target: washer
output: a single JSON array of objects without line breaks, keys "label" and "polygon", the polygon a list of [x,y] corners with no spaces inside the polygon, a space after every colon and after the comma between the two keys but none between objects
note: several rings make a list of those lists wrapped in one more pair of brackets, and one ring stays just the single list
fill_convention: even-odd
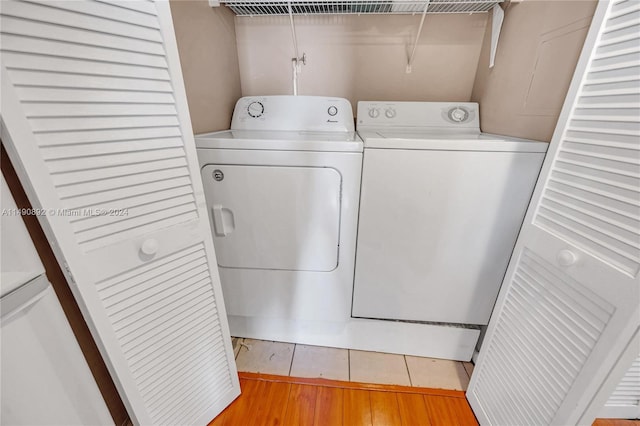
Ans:
[{"label": "washer", "polygon": [[358,107],[358,132],[365,144],[352,315],[358,317],[476,325],[487,325],[494,304],[547,148],[547,143],[482,133],[480,129],[478,104],[472,103],[399,102],[359,102]]},{"label": "washer", "polygon": [[207,203],[212,223],[215,248],[232,335],[286,341],[300,341],[299,336],[311,334],[301,329],[312,323],[347,321],[350,317],[363,143],[355,133],[352,108],[347,100],[338,98],[299,96],[242,97],[236,104],[230,131],[195,135]]}]

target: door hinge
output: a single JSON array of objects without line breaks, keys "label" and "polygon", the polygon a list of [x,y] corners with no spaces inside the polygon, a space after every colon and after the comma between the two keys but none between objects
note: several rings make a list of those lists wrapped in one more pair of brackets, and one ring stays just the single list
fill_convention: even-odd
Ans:
[{"label": "door hinge", "polygon": [[75,280],[69,266],[66,262],[63,262],[63,266],[66,272],[68,277],[72,284],[76,284]]}]

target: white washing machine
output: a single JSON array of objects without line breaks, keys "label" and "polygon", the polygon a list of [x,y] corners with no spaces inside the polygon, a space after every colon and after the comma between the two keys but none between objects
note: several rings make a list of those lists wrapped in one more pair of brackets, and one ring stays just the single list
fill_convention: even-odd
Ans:
[{"label": "white washing machine", "polygon": [[478,104],[472,103],[397,102],[359,102],[357,118],[358,133],[365,142],[353,306],[353,317],[374,318],[474,325],[487,325],[494,304],[547,148],[547,143],[480,133]]},{"label": "white washing machine", "polygon": [[195,136],[206,197],[213,226],[215,248],[232,335],[265,339],[314,343],[312,330],[316,324],[343,323],[350,318],[363,144],[355,132],[352,108],[347,99],[301,96],[242,97],[236,104],[230,130]]}]

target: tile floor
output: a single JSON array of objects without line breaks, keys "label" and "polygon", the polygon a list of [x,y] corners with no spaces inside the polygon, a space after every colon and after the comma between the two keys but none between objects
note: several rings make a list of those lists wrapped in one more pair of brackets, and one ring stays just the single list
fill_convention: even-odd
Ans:
[{"label": "tile floor", "polygon": [[233,339],[238,371],[299,377],[318,377],[337,380],[458,390],[466,391],[473,368],[473,363],[383,353],[359,351],[239,338]]}]

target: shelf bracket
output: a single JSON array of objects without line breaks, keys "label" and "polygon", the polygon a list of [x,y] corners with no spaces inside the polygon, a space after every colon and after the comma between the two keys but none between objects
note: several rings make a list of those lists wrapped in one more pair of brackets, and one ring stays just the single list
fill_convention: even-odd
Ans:
[{"label": "shelf bracket", "polygon": [[412,73],[412,65],[414,60],[418,42],[421,34],[424,23],[425,18],[427,13],[430,1],[426,1],[425,6],[423,11],[413,47],[410,55],[406,69],[406,73]]},{"label": "shelf bracket", "polygon": [[491,44],[490,59],[489,68],[493,68],[495,63],[495,57],[497,52],[497,48],[500,34],[504,18],[504,11],[499,4],[495,4],[492,9],[492,13]]}]

